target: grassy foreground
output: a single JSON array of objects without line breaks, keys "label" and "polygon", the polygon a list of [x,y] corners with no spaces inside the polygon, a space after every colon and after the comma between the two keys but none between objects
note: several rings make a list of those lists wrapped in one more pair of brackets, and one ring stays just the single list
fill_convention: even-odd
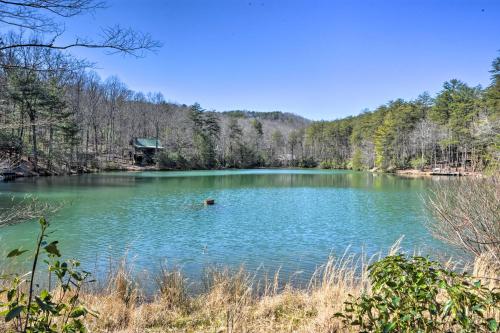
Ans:
[{"label": "grassy foreground", "polygon": [[[195,296],[189,296],[186,292],[186,282],[179,271],[163,271],[157,279],[158,290],[153,300],[145,301],[141,297],[141,291],[134,288],[132,280],[123,267],[115,273],[104,290],[96,294],[86,294],[83,298],[88,306],[102,314],[99,318],[89,318],[87,325],[91,331],[106,332],[332,332],[341,331],[341,321],[334,317],[335,313],[342,310],[344,301],[348,300],[349,294],[358,295],[368,286],[366,275],[366,264],[359,261],[353,256],[347,256],[337,261],[332,258],[322,268],[317,270],[307,289],[297,289],[290,285],[280,286],[278,273],[266,281],[256,281],[250,273],[242,269],[231,271],[227,269],[209,271],[204,282],[205,291]],[[355,273],[354,265],[362,269],[361,276]]]},{"label": "grassy foreground", "polygon": [[[196,296],[187,296],[186,291],[186,282],[179,271],[163,271],[158,278],[158,291],[153,300],[147,301],[141,298],[141,291],[134,288],[133,280],[123,267],[112,276],[105,289],[96,294],[92,293],[84,295],[83,300],[91,308],[100,313],[99,317],[87,317],[87,324],[90,331],[97,332],[343,332],[359,332],[359,328],[347,326],[335,314],[345,309],[345,302],[364,293],[370,293],[370,283],[367,270],[370,259],[347,254],[338,259],[332,258],[314,273],[307,288],[298,289],[290,285],[279,287],[278,282],[279,278],[277,274],[267,281],[259,282],[242,269],[232,272],[226,269],[210,271],[204,284],[207,290]],[[494,277],[498,275],[488,258],[477,258],[470,269],[473,276]],[[495,288],[498,280],[492,279],[481,279],[490,288]],[[487,315],[500,319],[500,313],[498,309]],[[445,265],[451,268],[454,264],[450,261]],[[392,248],[389,255],[396,253],[396,248]]]},{"label": "grassy foreground", "polygon": [[[322,266],[317,269],[306,288],[297,288],[290,284],[280,284],[279,272],[267,279],[258,279],[252,274],[241,268],[237,270],[221,269],[209,269],[204,276],[202,283],[204,291],[193,296],[188,293],[189,283],[179,270],[168,270],[164,268],[153,278],[157,287],[155,295],[146,298],[138,283],[129,272],[127,264],[122,263],[108,273],[106,280],[101,283],[91,283],[83,287],[79,293],[78,303],[83,305],[97,315],[87,315],[81,320],[89,332],[305,332],[359,332],[361,329],[345,325],[336,314],[345,310],[345,302],[362,295],[371,293],[371,286],[368,268],[370,264],[384,257],[382,254],[370,258],[345,252],[342,257],[332,257]],[[480,277],[483,284],[492,289],[498,287],[497,265],[486,256],[475,258],[473,263],[465,268],[475,277]],[[1,320],[0,325],[0,332],[7,332],[13,328],[12,323],[5,323]],[[497,305],[493,312],[489,311],[486,315],[499,321],[500,313]],[[56,299],[64,293],[59,286],[51,292]],[[398,243],[388,251],[387,257],[399,252]],[[442,264],[448,269],[457,269],[452,260]],[[62,297],[68,299],[79,292],[74,291]],[[0,295],[0,303],[6,298]]]}]

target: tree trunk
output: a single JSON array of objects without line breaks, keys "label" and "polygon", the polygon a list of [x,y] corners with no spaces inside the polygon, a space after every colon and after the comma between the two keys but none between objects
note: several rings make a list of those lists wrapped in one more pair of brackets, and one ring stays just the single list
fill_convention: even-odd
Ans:
[{"label": "tree trunk", "polygon": [[86,142],[85,153],[88,154],[89,148],[89,131],[90,133],[88,126],[86,129]]},{"label": "tree trunk", "polygon": [[54,126],[50,125],[49,130],[49,140],[48,155],[47,168],[50,172],[52,165],[52,160],[53,142],[53,127]]},{"label": "tree trunk", "polygon": [[34,116],[30,116],[31,127],[32,131],[33,155],[33,161],[34,171],[37,172],[38,172],[38,157],[37,144],[36,125],[35,120],[36,120]]},{"label": "tree trunk", "polygon": [[94,124],[94,142],[95,148],[94,146],[95,152],[94,152],[96,157],[97,158],[99,153],[98,150],[98,134],[97,125]]}]

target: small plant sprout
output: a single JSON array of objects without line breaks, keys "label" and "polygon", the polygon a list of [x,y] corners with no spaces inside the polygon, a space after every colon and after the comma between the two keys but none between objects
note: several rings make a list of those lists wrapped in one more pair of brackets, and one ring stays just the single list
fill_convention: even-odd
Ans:
[{"label": "small plant sprout", "polygon": [[[89,281],[90,273],[79,269],[80,263],[75,260],[61,260],[61,254],[58,248],[58,241],[47,242],[48,235],[47,230],[50,224],[42,217],[39,222],[41,230],[36,245],[32,261],[32,270],[24,275],[15,274],[0,276],[1,285],[0,290],[0,306],[0,316],[9,324],[12,331],[20,333],[39,332],[53,333],[58,332],[87,332],[82,320],[88,315],[97,316],[97,314],[88,309],[81,303],[79,298],[82,286]],[[38,265],[43,256],[49,274],[48,289],[39,288],[40,284],[36,281]],[[7,258],[13,258],[23,255],[27,250],[14,249],[8,253]],[[55,277],[57,287],[51,290],[51,281]]]}]

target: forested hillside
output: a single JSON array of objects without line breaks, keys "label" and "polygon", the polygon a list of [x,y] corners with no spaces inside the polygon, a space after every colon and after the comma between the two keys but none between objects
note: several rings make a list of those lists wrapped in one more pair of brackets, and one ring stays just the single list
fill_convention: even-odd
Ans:
[{"label": "forested hillside", "polygon": [[500,91],[500,57],[493,62],[491,85],[485,88],[470,86],[458,80],[445,82],[441,91],[434,97],[425,93],[410,101],[398,100],[392,101],[374,110],[340,120],[311,122],[297,115],[279,112],[233,111],[225,112],[207,111],[197,104],[189,106],[169,103],[161,93],[133,92],[116,77],[102,79],[83,62],[57,50],[25,47],[20,51],[2,53],[0,80],[0,149],[3,166],[13,166],[28,159],[33,171],[43,173],[61,173],[95,169],[118,168],[129,162],[130,142],[134,137],[158,138],[166,150],[157,156],[158,166],[168,169],[246,168],[270,166],[287,166],[365,169],[378,168],[382,170],[431,167],[452,168],[464,168],[472,171],[495,167],[499,163]]},{"label": "forested hillside", "polygon": [[412,101],[398,99],[381,106],[372,112],[367,111],[358,116],[330,122],[315,122],[306,129],[305,137],[309,148],[309,154],[325,168],[342,168],[365,169],[376,167],[383,170],[432,167],[447,168],[460,168],[473,171],[498,168],[500,153],[500,58],[496,58],[493,64],[491,85],[486,88],[472,87],[461,81],[454,79],[444,83],[441,91],[434,98],[425,92]]},{"label": "forested hillside", "polygon": [[57,174],[75,171],[120,168],[130,163],[131,140],[136,137],[157,138],[166,149],[157,158],[158,166],[169,169],[197,169],[231,167],[281,166],[290,164],[291,159],[286,157],[289,138],[303,136],[303,130],[309,121],[293,114],[277,112],[257,112],[243,111],[219,112],[203,110],[199,104],[188,106],[166,102],[162,93],[145,93],[132,91],[115,76],[102,80],[95,72],[87,70],[88,64],[55,50],[25,47],[20,51],[3,53],[0,79],[2,103],[0,107],[0,149],[3,166],[11,168],[28,160],[30,166],[36,173]]}]

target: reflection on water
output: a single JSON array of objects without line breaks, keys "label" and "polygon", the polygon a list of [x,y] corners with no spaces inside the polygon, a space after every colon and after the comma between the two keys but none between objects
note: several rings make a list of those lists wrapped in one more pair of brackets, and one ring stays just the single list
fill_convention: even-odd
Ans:
[{"label": "reflection on water", "polygon": [[[430,237],[422,224],[427,218],[419,197],[424,194],[432,179],[408,179],[387,175],[341,171],[301,170],[242,170],[238,171],[214,171],[115,173],[32,179],[0,184],[0,206],[9,205],[12,196],[19,198],[29,193],[48,201],[64,201],[68,204],[55,216],[51,218],[54,237],[60,240],[63,253],[80,259],[92,269],[94,264],[101,268],[107,265],[108,257],[118,258],[127,254],[137,271],[156,269],[164,258],[172,264],[179,264],[191,276],[199,275],[204,266],[214,264],[237,266],[243,263],[251,269],[261,266],[272,271],[280,266],[285,274],[296,271],[309,272],[324,261],[330,253],[341,253],[349,244],[356,253],[364,250],[369,254],[386,249],[401,236],[405,235],[404,245],[408,250],[417,247],[429,253],[436,251],[445,252],[451,250]],[[0,253],[16,246],[30,247],[37,232],[37,223],[25,223],[18,225],[0,228]],[[208,197],[214,198],[217,205],[204,207],[203,200]]]}]

